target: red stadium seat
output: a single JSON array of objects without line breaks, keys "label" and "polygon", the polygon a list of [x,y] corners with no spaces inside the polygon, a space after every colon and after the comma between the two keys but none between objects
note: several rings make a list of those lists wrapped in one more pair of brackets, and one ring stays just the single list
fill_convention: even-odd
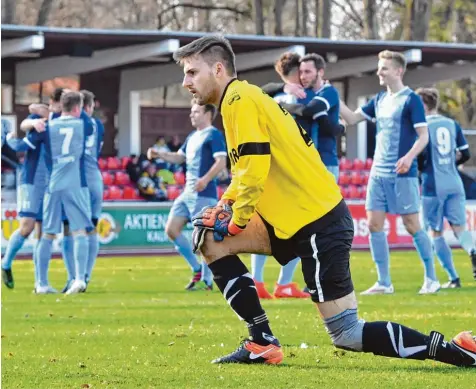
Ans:
[{"label": "red stadium seat", "polygon": [[117,171],[115,175],[115,184],[118,185],[129,185],[130,183],[131,182],[128,174],[124,172],[120,171]]},{"label": "red stadium seat", "polygon": [[127,200],[136,200],[140,199],[138,189],[131,186],[125,186],[123,189],[123,198]]},{"label": "red stadium seat", "polygon": [[110,195],[109,190],[106,186],[106,188],[104,188],[103,195],[103,200],[108,200],[110,199]]},{"label": "red stadium seat", "polygon": [[359,199],[361,194],[360,188],[358,186],[354,185],[350,185],[348,188],[349,192],[348,195],[350,199]]},{"label": "red stadium seat", "polygon": [[366,162],[365,163],[365,168],[366,170],[370,170],[372,166],[373,162],[373,159],[371,158],[367,158]]},{"label": "red stadium seat", "polygon": [[127,156],[125,156],[121,158],[121,165],[123,170],[125,170],[127,165],[131,160],[131,157]]},{"label": "red stadium seat", "polygon": [[185,185],[185,174],[182,172],[175,172],[174,175],[175,183],[178,185]]},{"label": "red stadium seat", "polygon": [[170,185],[168,186],[167,187],[167,196],[169,200],[174,200],[181,194],[181,190],[179,186],[175,185]]},{"label": "red stadium seat", "polygon": [[339,185],[346,185],[350,184],[351,177],[350,176],[347,172],[340,171],[342,172],[339,173],[339,177],[338,181]]},{"label": "red stadium seat", "polygon": [[344,199],[348,198],[348,190],[347,186],[339,186],[340,188],[340,190],[342,197],[346,198]]},{"label": "red stadium seat", "polygon": [[114,181],[114,177],[113,176],[110,172],[106,171],[102,171],[101,173],[104,185],[107,186],[108,186],[112,185]]},{"label": "red stadium seat", "polygon": [[359,159],[355,159],[353,162],[353,170],[359,171],[364,170],[365,170],[365,162]]},{"label": "red stadium seat", "polygon": [[107,170],[107,163],[106,159],[102,158],[99,158],[98,161],[98,163],[100,170]]},{"label": "red stadium seat", "polygon": [[370,173],[368,171],[364,171],[366,172],[363,172],[362,177],[362,184],[367,185],[369,180]]},{"label": "red stadium seat", "polygon": [[351,174],[351,184],[355,185],[359,185],[362,184],[363,177],[359,171],[353,171]]},{"label": "red stadium seat", "polygon": [[108,157],[107,160],[107,169],[112,170],[117,170],[121,168],[121,164],[120,160],[116,157]]},{"label": "red stadium seat", "polygon": [[353,162],[345,157],[343,157],[340,159],[339,166],[340,170],[344,171],[351,170],[353,166],[352,163]]},{"label": "red stadium seat", "polygon": [[112,200],[121,200],[123,197],[123,190],[117,186],[114,185],[109,187],[109,199]]},{"label": "red stadium seat", "polygon": [[367,189],[367,185],[363,185],[360,187],[361,191],[360,198],[362,199],[366,199]]},{"label": "red stadium seat", "polygon": [[217,188],[218,199],[221,199],[222,196],[225,192],[227,188],[226,186],[221,185],[220,184]]}]

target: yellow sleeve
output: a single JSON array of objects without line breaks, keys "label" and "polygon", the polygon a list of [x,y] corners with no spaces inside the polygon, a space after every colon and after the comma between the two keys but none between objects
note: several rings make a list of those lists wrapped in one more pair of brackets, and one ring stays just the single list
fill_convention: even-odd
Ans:
[{"label": "yellow sleeve", "polygon": [[234,165],[232,170],[233,174],[229,196],[234,196],[235,203],[233,205],[233,222],[238,226],[244,227],[249,221],[262,194],[269,170],[271,157],[270,152],[270,139],[266,125],[260,118],[256,104],[249,96],[240,96],[229,108],[230,110],[227,122],[229,128],[233,133],[237,149],[238,159]]}]

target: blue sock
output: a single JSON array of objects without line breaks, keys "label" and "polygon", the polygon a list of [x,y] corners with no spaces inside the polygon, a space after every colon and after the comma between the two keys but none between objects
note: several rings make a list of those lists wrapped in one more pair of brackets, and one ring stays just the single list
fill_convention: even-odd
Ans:
[{"label": "blue sock", "polygon": [[39,286],[49,286],[48,279],[48,270],[52,252],[52,248],[53,240],[48,238],[42,237],[38,245],[37,255],[38,277],[38,282]]},{"label": "blue sock", "polygon": [[96,262],[99,250],[99,242],[97,233],[93,233],[95,234],[88,235],[89,245],[89,252],[87,264],[86,269],[86,279],[89,283],[90,278],[91,280],[92,271]]},{"label": "blue sock", "polygon": [[420,230],[413,235],[413,242],[416,249],[424,265],[425,271],[425,277],[426,277],[434,281],[438,280],[437,279],[435,271],[433,251],[430,239],[426,232],[424,230]]},{"label": "blue sock", "polygon": [[433,242],[436,255],[445,271],[447,272],[449,277],[451,281],[459,278],[454,266],[451,249],[450,248],[443,236],[433,238]]},{"label": "blue sock", "polygon": [[469,254],[476,250],[475,247],[472,237],[471,233],[466,230],[456,235],[463,249]]},{"label": "blue sock", "polygon": [[193,252],[191,245],[187,238],[181,233],[173,242],[177,251],[184,257],[191,268],[194,272],[201,270],[201,266],[197,258]]},{"label": "blue sock", "polygon": [[208,284],[209,285],[213,283],[213,276],[209,267],[203,259],[201,266],[202,271],[201,280]]},{"label": "blue sock", "polygon": [[62,253],[64,262],[68,277],[68,281],[75,279],[75,274],[74,251],[74,244],[72,235],[64,235],[62,243]]},{"label": "blue sock", "polygon": [[75,280],[85,281],[86,268],[88,260],[89,246],[88,236],[84,235],[75,235],[73,239],[74,241],[74,252],[75,274]]},{"label": "blue sock", "polygon": [[267,255],[253,254],[251,256],[251,260],[252,276],[255,281],[260,282],[264,282],[264,275],[263,277],[264,270],[264,266],[266,262],[267,258]]},{"label": "blue sock", "polygon": [[391,279],[389,269],[389,262],[390,256],[388,242],[387,237],[384,231],[378,232],[371,232],[369,240],[370,244],[371,254],[373,260],[376,265],[378,274],[378,280],[379,284],[387,287],[391,285]]},{"label": "blue sock", "polygon": [[3,269],[11,269],[12,263],[16,255],[23,245],[26,239],[26,238],[21,235],[18,228],[11,236],[8,243],[4,257],[2,261],[2,265],[1,265]]},{"label": "blue sock", "polygon": [[281,266],[281,269],[279,277],[277,283],[280,285],[285,285],[291,283],[294,275],[295,270],[300,260],[299,256],[288,263],[284,266]]},{"label": "blue sock", "polygon": [[39,280],[39,271],[38,254],[38,250],[40,239],[37,239],[33,248],[33,254],[34,274],[34,282],[35,288],[37,284],[38,286]]}]

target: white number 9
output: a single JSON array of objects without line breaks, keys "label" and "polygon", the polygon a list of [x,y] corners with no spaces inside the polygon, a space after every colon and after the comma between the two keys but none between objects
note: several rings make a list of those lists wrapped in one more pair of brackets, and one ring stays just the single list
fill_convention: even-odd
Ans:
[{"label": "white number 9", "polygon": [[438,127],[436,131],[436,136],[438,152],[442,155],[445,155],[451,152],[451,135],[449,130],[445,127]]}]

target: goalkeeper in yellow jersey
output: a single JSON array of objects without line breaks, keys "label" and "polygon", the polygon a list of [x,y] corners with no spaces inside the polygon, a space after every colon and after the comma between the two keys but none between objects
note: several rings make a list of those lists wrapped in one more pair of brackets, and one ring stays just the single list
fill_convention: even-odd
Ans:
[{"label": "goalkeeper in yellow jersey", "polygon": [[216,284],[233,310],[247,325],[250,336],[235,352],[212,361],[216,363],[256,363],[279,364],[283,358],[282,348],[271,330],[267,316],[260,304],[251,274],[236,254],[245,253],[272,254],[282,266],[296,257],[301,257],[304,279],[334,345],[351,351],[368,352],[389,357],[419,359],[432,359],[459,366],[476,366],[476,341],[469,332],[462,332],[451,341],[445,343],[443,335],[433,330],[428,336],[404,326],[390,322],[366,322],[357,316],[357,302],[351,278],[349,263],[353,232],[353,220],[332,175],[328,172],[311,140],[288,113],[258,87],[237,79],[234,54],[229,41],[220,36],[205,36],[177,50],[173,58],[184,67],[183,86],[189,90],[199,104],[214,104],[219,106],[224,123],[228,152],[232,165],[233,179],[228,189],[217,206],[205,208],[193,218],[194,230],[193,234],[194,248],[201,251],[213,274]]}]

